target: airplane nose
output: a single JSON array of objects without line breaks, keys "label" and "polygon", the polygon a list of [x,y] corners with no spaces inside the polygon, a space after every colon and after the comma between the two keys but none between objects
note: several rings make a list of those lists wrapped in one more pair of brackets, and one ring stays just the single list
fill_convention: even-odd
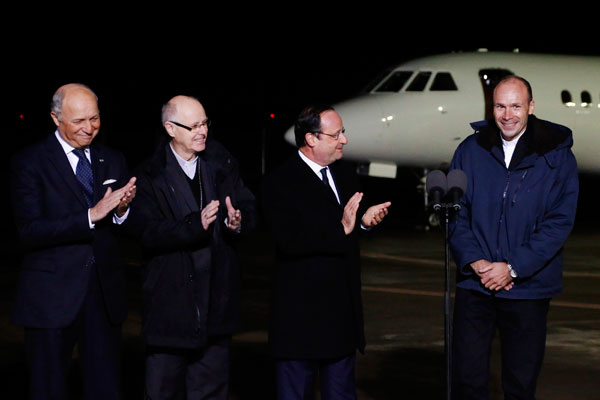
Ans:
[{"label": "airplane nose", "polygon": [[293,126],[289,128],[284,135],[285,140],[289,143],[293,145],[297,144],[295,142],[294,126]]}]

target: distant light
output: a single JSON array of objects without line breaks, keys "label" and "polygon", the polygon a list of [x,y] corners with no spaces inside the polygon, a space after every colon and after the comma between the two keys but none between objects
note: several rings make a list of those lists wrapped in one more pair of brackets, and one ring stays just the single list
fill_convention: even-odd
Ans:
[{"label": "distant light", "polygon": [[271,113],[270,116],[271,119],[274,119],[275,118],[275,114],[273,113]]},{"label": "distant light", "polygon": [[393,116],[389,116],[385,119],[387,119],[387,121],[389,121],[393,120]]},{"label": "distant light", "polygon": [[443,110],[444,112],[444,107],[443,106],[439,106],[438,109],[438,111],[442,112]]},{"label": "distant light", "polygon": [[19,117],[22,121],[24,118],[25,118],[23,114],[20,114]]},{"label": "distant light", "polygon": [[483,53],[488,52],[488,49],[486,48],[480,48],[476,51],[479,52]]},{"label": "distant light", "polygon": [[514,50],[513,48],[513,53],[519,53],[520,52],[519,48],[515,48]]}]

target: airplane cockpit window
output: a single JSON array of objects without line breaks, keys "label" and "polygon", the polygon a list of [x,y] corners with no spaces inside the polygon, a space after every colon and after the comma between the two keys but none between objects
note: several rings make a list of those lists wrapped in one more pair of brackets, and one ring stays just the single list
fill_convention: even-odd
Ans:
[{"label": "airplane cockpit window", "polygon": [[592,103],[592,101],[590,93],[587,91],[583,91],[581,94],[581,102],[582,102],[581,106],[584,107],[591,107]]},{"label": "airplane cockpit window", "polygon": [[391,75],[377,88],[376,92],[396,92],[400,91],[405,84],[413,74],[413,71],[396,71]]},{"label": "airplane cockpit window", "polygon": [[440,72],[436,74],[436,75],[430,88],[430,91],[454,91],[458,90],[458,89],[453,79],[451,74],[448,72]]},{"label": "airplane cockpit window", "polygon": [[575,104],[572,100],[572,98],[570,92],[566,90],[563,90],[561,93],[561,99],[564,105],[568,107],[573,107],[576,105]]},{"label": "airplane cockpit window", "polygon": [[419,72],[415,78],[412,81],[407,88],[406,91],[423,91],[432,74],[431,72]]}]

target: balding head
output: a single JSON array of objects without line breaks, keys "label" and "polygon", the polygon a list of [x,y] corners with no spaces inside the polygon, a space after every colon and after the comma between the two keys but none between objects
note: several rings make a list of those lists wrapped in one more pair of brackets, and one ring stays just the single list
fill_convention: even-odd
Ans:
[{"label": "balding head", "polygon": [[88,147],[99,131],[100,125],[100,119],[97,98],[93,91],[85,85],[79,84],[67,84],[59,88],[53,95],[51,116],[61,136],[67,143],[76,148]]},{"label": "balding head", "polygon": [[171,143],[176,152],[183,158],[187,160],[194,158],[197,153],[205,149],[206,138],[208,133],[208,119],[205,111],[202,105],[197,99],[187,96],[174,96],[168,103],[163,106],[162,115],[162,121],[166,131],[172,139]]},{"label": "balding head", "polygon": [[77,83],[70,83],[62,86],[57,89],[52,98],[51,105],[51,112],[55,114],[59,119],[61,118],[62,108],[65,97],[69,92],[74,93],[88,93],[92,95],[96,102],[98,101],[96,94],[87,86],[83,84]]}]

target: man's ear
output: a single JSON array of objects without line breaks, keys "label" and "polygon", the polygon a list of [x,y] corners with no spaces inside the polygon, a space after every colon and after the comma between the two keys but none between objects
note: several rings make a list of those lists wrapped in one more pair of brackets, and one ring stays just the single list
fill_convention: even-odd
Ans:
[{"label": "man's ear", "polygon": [[167,122],[164,123],[164,127],[166,131],[170,137],[174,137],[174,130],[175,128],[172,123],[171,123],[167,121]]}]

